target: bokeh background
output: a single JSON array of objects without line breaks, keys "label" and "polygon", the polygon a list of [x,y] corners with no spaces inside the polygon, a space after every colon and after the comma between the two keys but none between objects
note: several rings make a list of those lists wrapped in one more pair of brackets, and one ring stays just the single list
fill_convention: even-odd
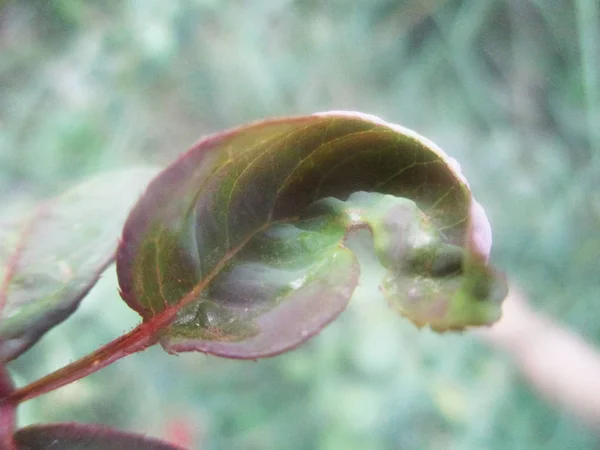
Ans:
[{"label": "bokeh background", "polygon": [[[598,0],[111,0],[0,0],[0,201],[5,211],[13,204],[33,202],[58,193],[90,175],[117,168],[167,164],[203,135],[262,117],[303,114],[332,109],[360,110],[408,126],[433,139],[460,161],[476,195],[488,212],[494,231],[493,259],[524,292],[534,308],[575,332],[593,346],[600,348],[600,6]],[[198,354],[170,356],[157,347],[128,358],[80,382],[22,405],[19,424],[58,421],[97,422],[184,442],[197,449],[600,449],[600,431],[537,393],[536,388],[523,377],[511,355],[498,351],[472,333],[441,335],[418,329],[392,314],[375,291],[361,290],[341,318],[297,351],[275,358],[256,362],[230,361]],[[134,326],[138,319],[118,298],[114,271],[110,269],[76,314],[9,367],[21,385],[79,357]]]}]

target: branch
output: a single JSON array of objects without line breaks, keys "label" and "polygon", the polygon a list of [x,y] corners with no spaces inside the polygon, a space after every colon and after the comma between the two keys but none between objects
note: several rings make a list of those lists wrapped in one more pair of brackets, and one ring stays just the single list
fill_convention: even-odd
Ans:
[{"label": "branch", "polygon": [[513,357],[523,374],[538,392],[549,401],[569,411],[593,427],[600,427],[600,352],[595,349],[580,336],[530,308],[525,295],[516,286],[511,286],[511,291],[504,304],[503,317],[492,329],[476,332],[485,340],[495,347],[508,353]]}]

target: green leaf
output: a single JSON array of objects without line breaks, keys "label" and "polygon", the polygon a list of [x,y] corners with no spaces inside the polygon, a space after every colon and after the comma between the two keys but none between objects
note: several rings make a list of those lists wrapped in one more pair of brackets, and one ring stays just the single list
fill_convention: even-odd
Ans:
[{"label": "green leaf", "polygon": [[127,219],[117,257],[117,269],[122,296],[142,317],[148,328],[159,334],[162,347],[171,352],[195,350],[235,358],[256,358],[274,355],[297,346],[322,329],[344,309],[358,282],[359,267],[355,256],[344,242],[354,229],[371,229],[375,251],[387,273],[381,288],[392,306],[419,326],[426,324],[437,330],[460,329],[470,325],[490,324],[498,319],[506,288],[505,280],[486,265],[492,237],[483,209],[475,202],[456,162],[431,142],[409,130],[364,114],[339,112],[303,117],[271,120],[235,129],[205,139],[159,175]]},{"label": "green leaf", "polygon": [[41,205],[30,215],[19,220],[10,217],[0,222],[0,360],[7,361],[15,358],[30,347],[46,332],[74,312],[81,300],[96,282],[101,274],[114,259],[119,233],[130,209],[140,196],[148,182],[158,172],[153,169],[132,169],[96,176],[62,195]]},{"label": "green leaf", "polygon": [[182,450],[182,448],[154,439],[147,438],[143,436],[123,432],[102,426],[69,423],[65,424],[36,425],[19,429],[15,434],[15,439],[17,446],[17,450]]}]

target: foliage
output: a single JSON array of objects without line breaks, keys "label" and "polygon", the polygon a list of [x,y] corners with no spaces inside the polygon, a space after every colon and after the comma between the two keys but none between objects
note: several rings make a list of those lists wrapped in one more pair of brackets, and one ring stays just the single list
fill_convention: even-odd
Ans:
[{"label": "foliage", "polygon": [[173,446],[154,440],[114,431],[107,428],[68,424],[60,425],[33,426],[20,429],[14,434],[18,450],[42,450],[46,449],[59,450],[165,450],[174,450]]},{"label": "foliage", "polygon": [[[99,3],[71,1],[4,2],[0,16],[0,102],[0,199],[28,203],[64,189],[86,175],[139,162],[162,165],[201,134],[265,116],[296,114],[335,108],[366,110],[421,130],[456,155],[495,227],[494,259],[531,294],[540,307],[593,342],[600,343],[598,288],[599,221],[598,148],[598,7],[593,0],[547,2],[494,0],[487,2],[449,0],[426,2],[375,0],[367,2],[254,1],[250,2],[204,0],[132,2]],[[209,448],[290,448],[289,438],[300,448],[434,448],[441,443],[450,448],[598,448],[598,439],[574,420],[537,398],[513,371],[511,364],[470,337],[443,339],[385,318],[377,292],[361,290],[347,312],[331,327],[297,352],[243,367],[216,359],[168,358],[151,349],[78,384],[23,405],[20,423],[79,418],[163,434],[168,416],[191,417],[206,428],[195,432],[197,442]],[[110,271],[75,316],[10,366],[20,383],[40,377],[133,326],[136,318],[116,300]],[[142,421],[135,405],[142,399],[153,406]],[[168,382],[174,366],[193,375]],[[156,370],[141,380],[134,376],[152,361]],[[103,391],[104,381],[112,384],[113,392]],[[93,411],[86,407],[87,399],[97,404]],[[406,433],[417,428],[427,433]]]},{"label": "foliage", "polygon": [[[127,217],[116,255],[121,297],[142,316],[142,324],[86,356],[16,391],[8,380],[0,398],[3,447],[10,449],[41,449],[58,445],[68,448],[175,448],[103,428],[71,424],[24,427],[13,433],[15,408],[22,402],[87,376],[119,359],[159,343],[169,352],[198,351],[233,358],[255,359],[279,354],[297,347],[338,316],[356,289],[360,274],[357,256],[345,245],[355,230],[369,229],[377,259],[386,272],[381,287],[390,305],[420,327],[427,325],[438,332],[494,323],[507,292],[506,281],[487,265],[491,243],[491,229],[482,208],[473,198],[457,163],[436,146],[413,132],[361,113],[335,112],[256,123],[206,138],[152,180]],[[155,171],[132,170],[95,179],[40,207],[31,217],[5,233],[13,249],[5,254],[3,284],[0,289],[4,328],[2,344],[5,361],[16,358],[52,327],[71,314],[114,257],[117,231],[132,200]]]},{"label": "foliage", "polygon": [[155,170],[130,170],[97,177],[84,183],[56,199],[41,205],[32,212],[16,220],[9,216],[4,225],[0,220],[0,238],[3,244],[0,272],[0,312],[0,360],[4,362],[14,359],[36,342],[44,333],[70,315],[113,260],[115,239],[131,207],[141,193],[135,186],[144,186],[156,172]]}]

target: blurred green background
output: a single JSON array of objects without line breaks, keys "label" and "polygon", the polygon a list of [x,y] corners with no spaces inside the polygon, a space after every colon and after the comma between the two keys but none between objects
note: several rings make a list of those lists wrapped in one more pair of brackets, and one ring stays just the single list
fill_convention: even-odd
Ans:
[{"label": "blurred green background", "polygon": [[[493,260],[528,293],[535,307],[576,331],[593,345],[600,346],[600,6],[598,0],[324,0],[87,0],[0,0],[0,201],[5,205],[47,198],[93,173],[130,166],[168,163],[203,135],[266,116],[305,114],[334,108],[370,112],[414,129],[434,140],[460,161],[476,195],[488,212],[494,232]],[[22,405],[19,424],[56,421],[98,422],[159,437],[189,434],[195,449],[600,449],[600,434],[536,395],[507,356],[495,351],[471,335],[441,335],[419,330],[389,312],[381,297],[362,290],[339,320],[298,350],[276,358],[254,362],[229,361],[199,354],[169,356],[157,347],[124,360],[80,382]],[[76,314],[11,366],[19,385],[59,367],[132,328],[138,319],[117,296],[115,274],[110,270]]]}]

